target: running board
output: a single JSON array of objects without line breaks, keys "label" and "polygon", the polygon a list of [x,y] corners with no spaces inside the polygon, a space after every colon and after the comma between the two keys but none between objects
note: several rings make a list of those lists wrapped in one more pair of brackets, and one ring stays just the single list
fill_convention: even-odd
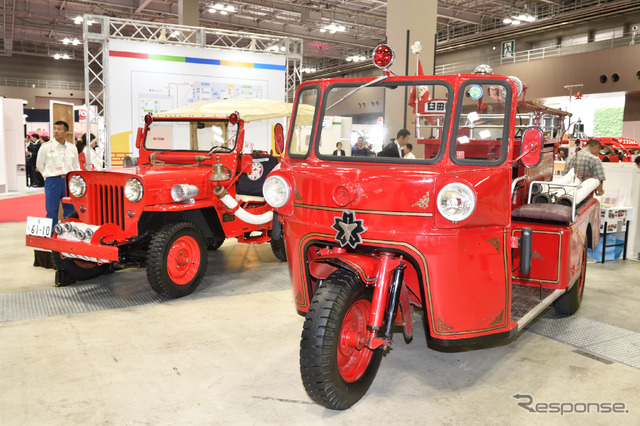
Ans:
[{"label": "running board", "polygon": [[548,307],[558,298],[565,293],[566,289],[557,289],[550,294],[545,298],[537,305],[517,322],[518,328],[519,330],[530,322],[534,319],[544,310]]}]

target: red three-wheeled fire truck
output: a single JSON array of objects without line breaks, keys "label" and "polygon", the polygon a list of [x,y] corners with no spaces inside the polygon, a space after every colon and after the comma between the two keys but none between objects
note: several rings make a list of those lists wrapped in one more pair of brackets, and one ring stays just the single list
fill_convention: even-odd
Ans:
[{"label": "red three-wheeled fire truck", "polygon": [[[466,347],[512,337],[551,304],[559,313],[572,314],[578,310],[584,293],[586,250],[598,243],[599,205],[590,193],[582,200],[578,197],[583,182],[552,184],[554,146],[563,134],[563,112],[524,101],[523,84],[515,77],[482,74],[398,77],[386,70],[395,55],[387,45],[374,49],[373,61],[384,71],[380,78],[332,79],[305,82],[298,88],[283,161],[264,182],[264,196],[281,219],[296,308],[305,318],[300,347],[300,365],[303,384],[312,400],[330,409],[346,409],[363,397],[373,380],[385,350],[391,346],[394,324],[403,326],[405,336],[412,336],[412,308],[423,310],[428,344],[435,349]],[[412,160],[381,145],[401,129],[386,128],[385,98],[399,95],[418,99],[406,109],[414,150],[425,152]],[[314,108],[313,120],[299,118],[297,110]],[[547,192],[544,204],[530,202],[532,194]],[[335,147],[341,142],[344,154]]]}]

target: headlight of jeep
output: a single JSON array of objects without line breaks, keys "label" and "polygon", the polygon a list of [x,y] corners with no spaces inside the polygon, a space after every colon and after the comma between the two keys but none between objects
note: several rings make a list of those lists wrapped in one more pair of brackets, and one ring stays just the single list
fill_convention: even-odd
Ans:
[{"label": "headlight of jeep", "polygon": [[447,219],[453,222],[458,222],[467,219],[474,211],[476,203],[476,198],[472,189],[461,183],[450,183],[443,187],[438,194],[437,199],[437,207],[439,212]]},{"label": "headlight of jeep", "polygon": [[265,199],[268,204],[275,208],[279,208],[285,205],[288,201],[290,197],[290,187],[284,178],[276,175],[272,176],[269,176],[265,181],[263,185],[263,194]]},{"label": "headlight of jeep", "polygon": [[68,186],[69,191],[74,197],[79,198],[85,194],[86,190],[86,183],[84,179],[79,175],[74,175],[69,179]]},{"label": "headlight of jeep", "polygon": [[143,185],[138,179],[132,178],[125,183],[124,190],[124,195],[129,201],[134,203],[138,202],[142,199],[143,195]]}]

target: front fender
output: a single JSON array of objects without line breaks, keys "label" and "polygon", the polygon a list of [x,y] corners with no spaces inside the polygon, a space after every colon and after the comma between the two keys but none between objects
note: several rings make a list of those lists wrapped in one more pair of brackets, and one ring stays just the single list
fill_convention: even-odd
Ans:
[{"label": "front fender", "polygon": [[380,260],[378,257],[370,255],[351,253],[337,253],[335,254],[328,254],[317,258],[310,262],[309,267],[310,274],[317,279],[325,279],[333,272],[339,268],[348,270],[359,276],[366,286],[372,286],[376,283]]},{"label": "front fender", "polygon": [[[365,285],[371,287],[375,286],[378,281],[378,277],[381,262],[379,257],[372,255],[349,253],[336,253],[323,255],[311,261],[309,265],[310,274],[317,279],[325,279],[337,269],[346,269],[359,276]],[[411,315],[411,310],[408,290],[403,281],[400,285],[398,298],[400,310],[397,314],[396,320],[402,323],[406,337],[410,338],[413,333],[413,325]],[[386,294],[382,299],[386,309],[390,301]]]}]

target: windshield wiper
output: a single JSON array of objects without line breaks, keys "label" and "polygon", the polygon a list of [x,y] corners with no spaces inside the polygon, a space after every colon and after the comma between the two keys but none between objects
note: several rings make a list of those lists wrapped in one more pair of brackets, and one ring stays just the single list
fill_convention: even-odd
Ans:
[{"label": "windshield wiper", "polygon": [[365,87],[369,86],[385,79],[389,77],[387,75],[383,75],[354,89],[345,95],[340,99],[325,109],[328,110],[332,108],[361,89]]}]

